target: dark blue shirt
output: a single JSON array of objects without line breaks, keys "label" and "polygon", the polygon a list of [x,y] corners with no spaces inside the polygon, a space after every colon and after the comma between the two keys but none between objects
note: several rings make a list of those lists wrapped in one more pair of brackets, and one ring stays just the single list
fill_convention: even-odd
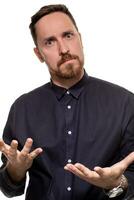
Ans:
[{"label": "dark blue shirt", "polygon": [[[19,149],[21,150],[27,138],[30,137],[34,140],[33,149],[39,147],[43,148],[44,152],[35,159],[32,166],[29,170],[29,175],[30,179],[26,193],[26,200],[90,200],[88,199],[103,200],[108,199],[101,188],[92,185],[80,179],[69,172],[64,170],[64,166],[68,163],[74,163],[79,162],[92,169],[96,166],[107,167],[117,162],[134,150],[134,95],[125,89],[105,81],[90,77],[85,73],[82,79],[76,84],[66,91],[66,89],[55,85],[51,82],[44,85],[28,93],[23,95],[15,101],[11,108],[8,120],[3,135],[4,141],[9,144],[13,138],[19,141]],[[21,195],[24,192],[25,180],[17,186],[11,180],[5,177],[4,172],[8,176],[4,169],[1,173],[0,183],[2,191],[9,196]],[[134,167],[132,164],[125,173],[129,182],[129,187],[126,195],[128,196],[134,192]],[[122,195],[117,199],[123,199]],[[5,162],[4,156],[2,161]]]}]

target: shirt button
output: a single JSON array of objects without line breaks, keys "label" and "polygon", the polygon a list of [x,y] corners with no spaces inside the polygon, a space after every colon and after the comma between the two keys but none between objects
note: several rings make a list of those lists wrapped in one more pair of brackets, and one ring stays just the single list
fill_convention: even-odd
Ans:
[{"label": "shirt button", "polygon": [[68,91],[65,93],[70,94],[70,92]]},{"label": "shirt button", "polygon": [[67,190],[70,191],[71,191],[71,187],[67,187]]},{"label": "shirt button", "polygon": [[73,161],[70,159],[68,159],[68,163],[71,163]]},{"label": "shirt button", "polygon": [[71,109],[71,105],[68,105],[67,108],[70,109]]},{"label": "shirt button", "polygon": [[68,131],[68,134],[71,135],[72,133],[72,131]]}]

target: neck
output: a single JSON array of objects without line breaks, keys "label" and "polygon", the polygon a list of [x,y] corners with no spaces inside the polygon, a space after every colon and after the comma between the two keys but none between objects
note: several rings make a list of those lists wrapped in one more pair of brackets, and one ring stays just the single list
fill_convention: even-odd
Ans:
[{"label": "neck", "polygon": [[51,75],[51,78],[54,84],[61,87],[68,89],[74,85],[81,80],[84,74],[84,69],[83,69],[80,74],[75,77],[68,79],[62,78],[64,79],[62,79],[58,77],[53,77],[55,76],[52,77]]}]

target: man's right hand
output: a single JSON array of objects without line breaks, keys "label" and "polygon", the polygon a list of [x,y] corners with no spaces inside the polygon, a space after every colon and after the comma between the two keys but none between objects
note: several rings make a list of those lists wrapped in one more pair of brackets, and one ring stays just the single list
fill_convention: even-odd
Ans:
[{"label": "man's right hand", "polygon": [[22,180],[25,176],[27,171],[32,165],[34,158],[35,158],[43,151],[41,148],[37,148],[31,152],[30,153],[33,142],[34,141],[30,138],[29,137],[26,141],[24,146],[22,150],[20,152],[18,149],[18,143],[16,140],[12,140],[11,144],[10,145],[6,144],[3,140],[0,140],[0,150],[6,157],[8,161],[7,160],[7,165],[6,167],[8,172],[10,176],[13,181],[18,182]]}]

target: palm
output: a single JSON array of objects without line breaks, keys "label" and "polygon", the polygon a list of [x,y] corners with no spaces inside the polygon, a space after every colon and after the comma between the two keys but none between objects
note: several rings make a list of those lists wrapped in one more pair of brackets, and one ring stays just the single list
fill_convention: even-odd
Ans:
[{"label": "palm", "polygon": [[110,167],[100,168],[102,167],[95,167],[94,170],[91,170],[86,167],[83,165],[79,163],[74,164],[67,164],[65,167],[65,169],[71,172],[79,177],[84,180],[94,185],[98,186],[102,188],[109,189],[118,186],[120,182],[121,178],[122,175],[127,168],[134,160],[134,152],[133,152],[130,154],[125,158],[121,161]]},{"label": "palm", "polygon": [[30,152],[32,146],[33,140],[29,138],[26,141],[24,146],[22,150],[20,151],[16,148],[18,148],[18,142],[15,140],[12,141],[10,145],[9,145],[5,143],[1,139],[0,144],[0,150],[6,157],[8,161],[8,164],[12,166],[12,168],[14,168],[18,170],[25,171],[30,168],[33,162],[33,160],[38,154],[42,152],[42,149],[40,148],[35,149],[34,151]]}]

